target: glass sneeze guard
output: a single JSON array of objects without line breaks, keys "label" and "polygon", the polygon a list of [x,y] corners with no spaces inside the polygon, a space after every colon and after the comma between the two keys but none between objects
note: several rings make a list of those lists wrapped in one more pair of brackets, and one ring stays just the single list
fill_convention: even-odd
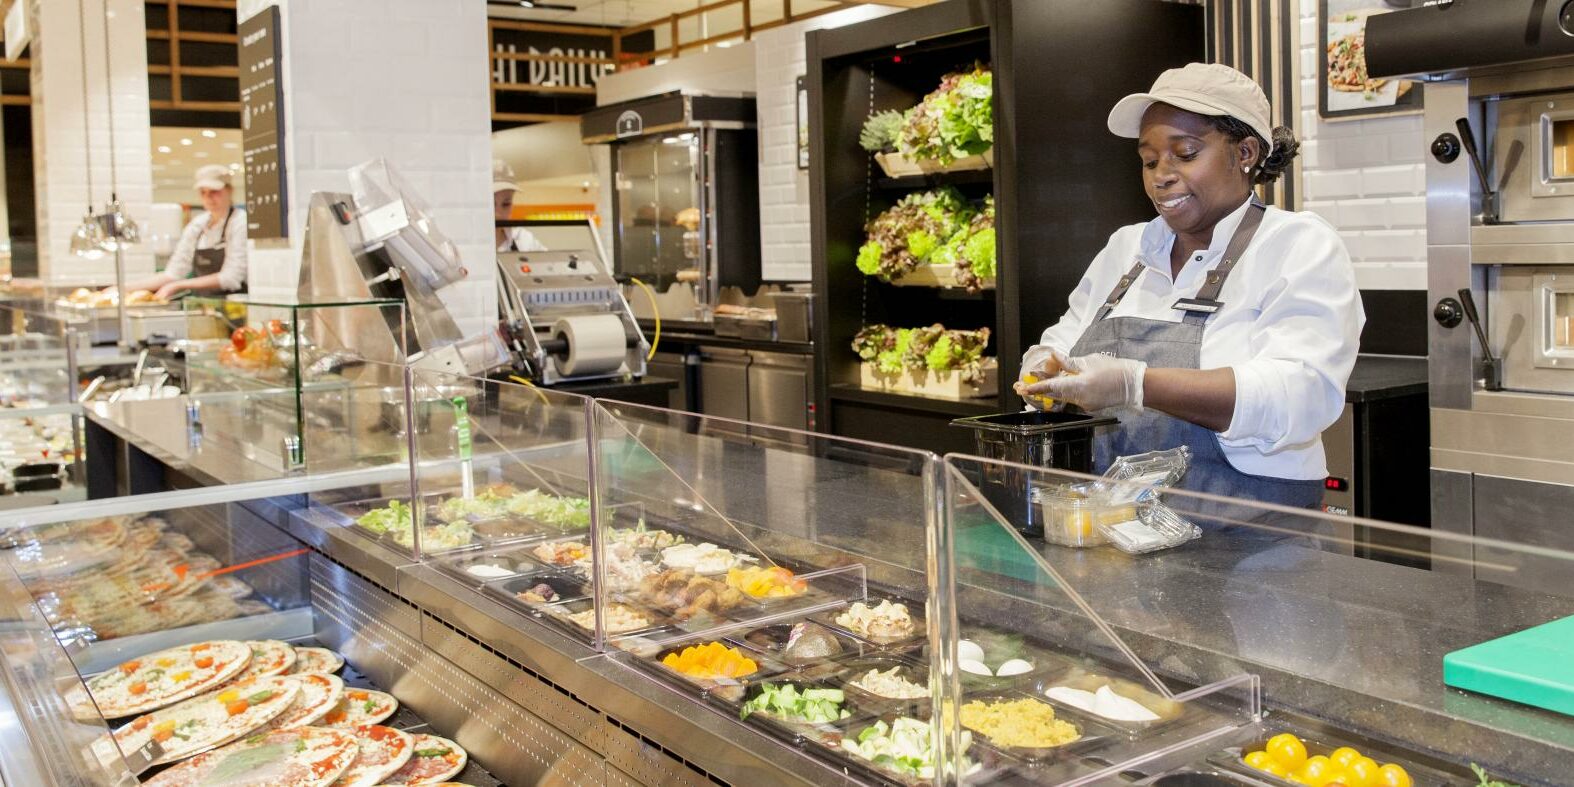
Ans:
[{"label": "glass sneeze guard", "polygon": [[[1574,616],[1574,593],[1536,593],[1484,580],[1520,567],[1574,564],[1569,552],[1155,487],[1134,486],[1123,495],[1106,479],[953,454],[944,460],[949,540],[939,563],[953,567],[939,604],[955,610],[957,629],[948,649],[946,682],[960,712],[947,720],[955,774],[966,783],[1088,784],[1123,775],[1132,779],[1245,778],[1272,784],[1366,780],[1366,771],[1391,763],[1416,784],[1475,783],[1466,763],[1479,763],[1495,774],[1547,773],[1548,758],[1574,745],[1574,719],[1444,687],[1444,663],[1469,646]],[[1008,468],[1031,479],[1023,493],[1040,509],[1049,540],[1023,538],[987,484]],[[1149,534],[1171,526],[1191,529],[1177,545],[1147,551]],[[1289,734],[1304,752],[1289,768],[1275,763],[1276,738]],[[1314,762],[1369,757],[1361,772]],[[1354,557],[1356,527],[1364,529],[1364,547],[1381,560]],[[1029,718],[1042,722],[1032,739],[1022,733]]]},{"label": "glass sneeze guard", "polygon": [[[932,661],[931,543],[937,525],[938,458],[923,452],[599,399],[593,403],[595,625],[608,658],[688,701],[735,720],[773,744],[803,749],[828,774],[859,773],[861,779],[928,782],[938,759]],[[922,751],[914,757],[890,761],[882,750],[894,724]]]}]

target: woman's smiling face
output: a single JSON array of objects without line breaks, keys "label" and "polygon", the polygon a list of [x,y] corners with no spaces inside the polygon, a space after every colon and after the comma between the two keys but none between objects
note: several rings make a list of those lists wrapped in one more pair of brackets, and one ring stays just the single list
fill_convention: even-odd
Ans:
[{"label": "woman's smiling face", "polygon": [[1216,223],[1241,205],[1250,193],[1250,175],[1242,169],[1256,163],[1260,157],[1258,140],[1250,138],[1236,142],[1213,126],[1207,117],[1163,103],[1154,103],[1143,115],[1138,144],[1146,193],[1171,229],[1181,235],[1209,234]]}]

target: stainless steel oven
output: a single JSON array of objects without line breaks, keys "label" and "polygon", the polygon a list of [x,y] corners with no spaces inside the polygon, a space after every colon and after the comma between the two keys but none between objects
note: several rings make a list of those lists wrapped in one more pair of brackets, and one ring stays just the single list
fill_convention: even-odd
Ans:
[{"label": "stainless steel oven", "polygon": [[[1434,529],[1498,536],[1550,546],[1574,547],[1574,532],[1560,526],[1565,515],[1551,515],[1574,504],[1574,16],[1560,13],[1564,4],[1536,0],[1447,0],[1369,18],[1366,33],[1367,72],[1374,77],[1424,79],[1429,294],[1435,310],[1428,330]],[[1527,571],[1496,578],[1533,587],[1545,579]],[[1439,547],[1433,565],[1468,571],[1469,562],[1449,563],[1447,549]],[[1542,512],[1537,521],[1526,521],[1528,511]]]}]

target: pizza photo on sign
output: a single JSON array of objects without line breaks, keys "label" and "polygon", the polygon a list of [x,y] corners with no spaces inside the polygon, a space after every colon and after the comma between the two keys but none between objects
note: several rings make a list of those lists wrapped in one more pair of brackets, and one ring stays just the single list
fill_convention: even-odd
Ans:
[{"label": "pizza photo on sign", "polygon": [[1410,7],[1412,0],[1320,0],[1320,41],[1324,56],[1319,69],[1319,114],[1326,119],[1354,115],[1385,114],[1421,109],[1421,86],[1415,81],[1371,76],[1366,61],[1366,22],[1372,16]]}]

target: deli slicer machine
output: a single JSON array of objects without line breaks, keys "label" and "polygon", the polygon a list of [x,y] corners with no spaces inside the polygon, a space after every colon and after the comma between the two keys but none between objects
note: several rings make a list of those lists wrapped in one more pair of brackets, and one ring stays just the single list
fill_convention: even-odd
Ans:
[{"label": "deli slicer machine", "polygon": [[587,222],[572,228],[555,228],[563,231],[537,233],[553,250],[499,253],[497,259],[500,308],[504,316],[502,331],[531,378],[544,385],[586,380],[645,376],[649,347],[617,282],[609,272],[593,227]]}]

